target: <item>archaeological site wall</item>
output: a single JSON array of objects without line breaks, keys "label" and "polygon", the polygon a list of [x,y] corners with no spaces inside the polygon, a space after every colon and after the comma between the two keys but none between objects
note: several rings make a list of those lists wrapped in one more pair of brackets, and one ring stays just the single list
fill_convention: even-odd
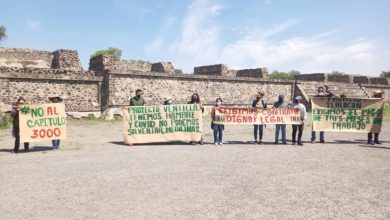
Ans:
[{"label": "archaeological site wall", "polygon": [[142,89],[146,100],[148,104],[162,104],[165,98],[172,98],[174,103],[187,103],[194,92],[198,93],[205,105],[212,105],[217,97],[221,97],[226,105],[249,106],[257,92],[264,92],[267,102],[271,104],[276,101],[279,94],[285,94],[287,100],[291,100],[294,96],[299,95],[303,96],[305,104],[308,104],[311,96],[315,95],[318,86],[327,84],[336,95],[344,94],[348,97],[370,97],[374,90],[386,91],[384,97],[387,106],[390,102],[390,84],[388,78],[319,73],[299,75],[293,80],[269,80],[267,68],[244,69],[240,70],[230,69],[224,64],[195,67],[194,74],[177,74],[171,62],[163,62],[153,63],[145,61],[131,60],[114,60],[112,56],[102,55],[90,59],[88,71],[82,70],[77,51],[63,49],[51,52],[27,49],[7,48],[0,48],[0,112],[10,110],[12,104],[21,95],[31,103],[43,103],[47,101],[47,97],[54,94],[63,96],[67,112],[99,113],[103,111],[128,105],[130,98],[134,96],[136,89]]}]

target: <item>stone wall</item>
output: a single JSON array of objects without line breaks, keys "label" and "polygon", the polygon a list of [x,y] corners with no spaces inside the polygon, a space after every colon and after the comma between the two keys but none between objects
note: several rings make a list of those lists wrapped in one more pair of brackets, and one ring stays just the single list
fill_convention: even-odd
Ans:
[{"label": "stone wall", "polygon": [[50,69],[30,68],[0,67],[0,86],[1,102],[9,111],[11,105],[21,96],[25,98],[29,103],[45,103],[48,101],[47,97],[53,95],[59,95],[64,97],[64,101],[67,111],[74,111],[78,112],[89,111],[101,111],[100,97],[100,93],[102,81],[102,77],[94,76],[93,72],[84,71],[64,70]]},{"label": "stone wall", "polygon": [[294,80],[309,81],[320,81],[322,82],[326,81],[326,74],[324,73],[313,73],[309,74],[304,74],[295,76]]},{"label": "stone wall", "polygon": [[259,68],[255,69],[247,69],[237,70],[236,75],[238,77],[244,77],[261,78],[268,78],[268,72],[267,68]]},{"label": "stone wall", "polygon": [[52,68],[57,69],[67,69],[78,70],[82,70],[81,64],[78,56],[78,52],[75,50],[69,50],[59,49],[61,50],[54,51],[53,54]]},{"label": "stone wall", "polygon": [[0,66],[15,67],[28,67],[47,68],[51,68],[53,57],[53,53],[46,51],[41,51],[29,49],[9,48],[0,48]]},{"label": "stone wall", "polygon": [[269,81],[257,79],[232,79],[228,77],[219,77],[188,75],[178,75],[174,76],[166,74],[155,74],[151,73],[147,74],[140,72],[133,72],[126,74],[109,74],[108,103],[109,107],[113,107],[125,105],[129,103],[130,98],[134,96],[136,89],[142,89],[144,92],[144,97],[149,104],[162,104],[164,99],[168,97],[172,98],[174,103],[187,103],[190,99],[191,95],[196,92],[200,95],[203,103],[207,105],[214,105],[216,97],[221,97],[226,105],[240,105],[249,106],[256,95],[260,91],[266,93],[265,98],[271,103],[277,100],[277,96],[282,93],[286,95],[286,99],[291,99],[293,90],[293,81]]},{"label": "stone wall", "polygon": [[77,50],[70,50],[62,49],[52,52],[35,50],[31,49],[7,48],[0,48],[0,66],[3,67],[33,68],[42,68],[65,69],[82,70]]},{"label": "stone wall", "polygon": [[210,75],[223,76],[227,76],[228,74],[228,67],[224,64],[215,64],[217,65],[212,65],[204,66],[194,67],[194,74],[197,75]]}]

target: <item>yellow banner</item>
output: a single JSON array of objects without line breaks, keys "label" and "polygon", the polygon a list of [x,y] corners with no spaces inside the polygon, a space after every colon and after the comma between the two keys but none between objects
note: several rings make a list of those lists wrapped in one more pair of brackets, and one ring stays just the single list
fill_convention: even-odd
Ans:
[{"label": "yellow banner", "polygon": [[383,119],[383,109],[384,103],[382,99],[374,98],[367,99],[347,98],[335,98],[313,97],[311,101],[312,109],[313,131],[330,131],[353,132],[369,132],[378,133],[380,132]]},{"label": "yellow banner", "polygon": [[61,139],[66,139],[66,126],[67,122],[66,117],[65,108],[64,104],[60,103],[52,103],[48,104],[26,105],[21,106],[19,113],[20,138],[20,142],[31,142],[48,140]]},{"label": "yellow banner", "polygon": [[200,141],[202,132],[202,113],[199,105],[187,104],[185,105],[174,105],[152,106],[128,106],[123,108],[124,128],[124,140],[126,144],[146,143],[161,142],[184,141]]},{"label": "yellow banner", "polygon": [[302,122],[300,116],[300,110],[296,108],[272,108],[268,109],[254,108],[247,108],[225,107],[219,107],[215,109],[215,114],[213,120],[213,124],[301,124]]}]

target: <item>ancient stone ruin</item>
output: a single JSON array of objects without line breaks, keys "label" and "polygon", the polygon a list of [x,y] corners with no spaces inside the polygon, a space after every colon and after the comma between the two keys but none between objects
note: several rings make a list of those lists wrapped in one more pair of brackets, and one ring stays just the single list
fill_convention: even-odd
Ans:
[{"label": "ancient stone ruin", "polygon": [[385,101],[388,106],[390,102],[390,87],[388,78],[347,75],[340,75],[321,73],[305,74],[297,76],[295,80],[274,80],[268,79],[268,68],[243,69],[239,70],[229,69],[226,64],[220,64],[195,67],[193,74],[176,74],[175,69],[171,62],[163,62],[153,63],[145,61],[129,60],[115,60],[109,55],[100,55],[90,59],[89,70],[82,70],[77,51],[62,49],[53,52],[13,48],[0,48],[0,111],[9,111],[13,102],[20,96],[25,97],[29,103],[42,103],[47,102],[47,96],[55,94],[65,97],[65,103],[67,112],[79,115],[87,115],[92,113],[98,116],[105,111],[118,111],[118,108],[128,104],[136,89],[143,89],[146,101],[150,104],[162,104],[165,97],[171,97],[174,103],[187,103],[194,92],[199,93],[204,104],[212,105],[217,97],[221,97],[226,105],[248,106],[258,91],[263,91],[269,104],[276,101],[278,94],[283,93],[290,100],[297,95],[304,96],[304,102],[308,104],[310,97],[315,94],[318,86],[328,84],[331,90],[337,95],[344,94],[348,97],[369,97],[373,91],[379,89],[385,91]]}]

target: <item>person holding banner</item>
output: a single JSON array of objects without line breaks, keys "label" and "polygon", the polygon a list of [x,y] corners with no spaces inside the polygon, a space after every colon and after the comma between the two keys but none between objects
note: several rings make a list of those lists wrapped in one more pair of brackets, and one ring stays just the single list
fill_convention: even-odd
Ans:
[{"label": "person holding banner", "polygon": [[298,131],[298,145],[302,146],[303,145],[302,140],[301,142],[303,132],[304,124],[307,118],[306,107],[301,103],[302,101],[302,97],[300,96],[296,96],[293,102],[293,108],[297,108],[300,109],[300,114],[301,112],[300,118],[302,122],[302,123],[298,125],[294,124],[292,126],[293,131],[292,132],[292,144],[295,145],[296,143],[296,139],[297,129]]},{"label": "person holding banner", "polygon": [[[214,133],[214,144],[217,145],[221,145],[223,144],[222,139],[223,134],[224,126],[223,124],[215,124],[212,122],[211,127],[213,129]],[[218,97],[216,100],[216,105],[212,107],[211,116],[211,118],[213,122],[215,119],[215,114],[216,110],[221,107],[222,103],[222,99]]]},{"label": "person holding banner", "polygon": [[[53,103],[62,103],[63,100],[62,97],[58,96],[51,96],[47,98],[50,100],[48,101],[51,101]],[[56,140],[52,140],[52,146],[54,150],[58,149],[60,146],[60,140],[58,139]]]},{"label": "person holding banner", "polygon": [[[334,95],[329,89],[328,85],[324,85],[326,86],[321,86],[319,88],[318,86],[317,93],[314,97],[333,97]],[[315,143],[316,135],[316,131],[313,131],[312,129],[311,136],[311,143],[313,144]],[[324,139],[325,139],[324,136],[325,136],[324,131],[320,131],[320,143],[326,143]],[[327,89],[325,90],[324,91],[324,87]]]},{"label": "person holding banner", "polygon": [[[254,139],[255,139],[254,143],[257,144],[264,144],[262,143],[263,133],[263,125],[261,124],[255,124],[254,127]],[[262,98],[264,97],[264,93],[260,92],[257,95],[255,100],[253,101],[252,106],[254,108],[267,108],[267,106],[266,101]],[[259,143],[257,140],[257,131],[259,131]]]},{"label": "person holding banner", "polygon": [[[191,100],[186,104],[198,104],[200,106],[202,113],[204,112],[204,108],[201,103],[199,94],[197,93],[193,93],[191,97]],[[203,145],[204,144],[203,139],[202,137],[201,140],[199,142],[200,145]],[[193,143],[192,141],[191,143]]]},{"label": "person holding banner", "polygon": [[[287,144],[286,139],[286,124],[275,124],[275,144],[278,144],[279,138],[279,132],[281,129],[282,137],[282,142],[283,144]],[[284,97],[285,98],[283,94],[280,94],[278,98],[278,101],[274,103],[274,108],[286,108],[288,107],[288,103],[284,101]]]},{"label": "person holding banner", "polygon": [[[374,133],[374,142],[372,141],[373,135],[373,133],[368,133],[368,144],[370,145],[381,144],[381,142],[379,142],[379,133]],[[382,96],[384,92],[380,90],[376,90],[376,92],[375,90],[372,97],[375,98],[382,98]]]},{"label": "person holding banner", "polygon": [[145,101],[143,97],[142,96],[142,91],[141,89],[137,89],[136,92],[136,96],[134,96],[134,97],[130,99],[130,106],[144,106],[146,102]]},{"label": "person holding banner", "polygon": [[[23,97],[19,97],[19,98],[17,101],[17,103],[14,107],[11,113],[11,114],[13,118],[13,129],[12,131],[15,138],[14,153],[18,153],[19,152],[20,142],[20,136],[19,117],[20,107],[25,104],[25,100]],[[29,143],[25,141],[24,146],[25,151],[28,151],[29,149]]]}]

